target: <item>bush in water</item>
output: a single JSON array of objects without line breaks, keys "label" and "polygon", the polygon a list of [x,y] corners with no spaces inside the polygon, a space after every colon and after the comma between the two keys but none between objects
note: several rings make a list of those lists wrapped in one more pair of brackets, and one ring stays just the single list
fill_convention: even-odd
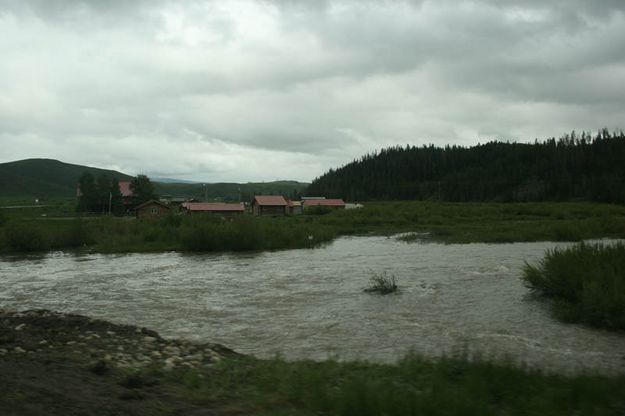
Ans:
[{"label": "bush in water", "polygon": [[625,329],[625,243],[609,244],[593,244],[581,243],[568,248],[550,250],[537,265],[526,264],[522,278],[526,286],[540,294],[555,299],[554,307],[557,316],[564,320],[584,323],[596,326],[615,329]]},{"label": "bush in water", "polygon": [[394,275],[389,275],[386,271],[381,274],[375,274],[371,279],[371,285],[364,290],[365,292],[372,293],[387,294],[395,292],[398,290],[396,279]]}]

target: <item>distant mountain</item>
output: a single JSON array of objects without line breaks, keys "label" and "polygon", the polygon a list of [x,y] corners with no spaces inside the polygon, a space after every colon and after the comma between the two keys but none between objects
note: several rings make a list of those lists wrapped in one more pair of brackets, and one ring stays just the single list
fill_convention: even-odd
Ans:
[{"label": "distant mountain", "polygon": [[[0,163],[0,197],[23,197],[34,198],[51,197],[62,198],[75,196],[78,179],[83,172],[87,171],[96,177],[103,174],[121,181],[128,181],[134,178],[129,175],[115,171],[80,165],[70,164],[51,159],[26,159],[7,163]],[[254,194],[281,194],[288,197],[297,197],[310,184],[293,181],[282,181],[239,184],[235,183],[197,183],[185,181],[178,183],[165,182],[166,178],[151,178],[153,182],[156,193],[161,196],[168,196],[189,198],[206,199],[236,200],[249,201]]]},{"label": "distant mountain", "polygon": [[0,164],[0,197],[31,197],[35,198],[48,197],[75,197],[78,179],[83,172],[88,171],[96,177],[101,174],[105,174],[110,177],[114,177],[120,180],[132,180],[131,176],[116,171],[66,163],[51,159],[27,159]]},{"label": "distant mountain", "polygon": [[179,179],[163,177],[154,177],[150,176],[151,181],[155,182],[168,183],[184,183],[186,184],[201,183],[197,181]]}]

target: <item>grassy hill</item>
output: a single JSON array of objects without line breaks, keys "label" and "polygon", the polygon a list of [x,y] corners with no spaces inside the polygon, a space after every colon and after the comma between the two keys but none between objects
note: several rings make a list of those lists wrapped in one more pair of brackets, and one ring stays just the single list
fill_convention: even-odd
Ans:
[{"label": "grassy hill", "polygon": [[[1,199],[22,198],[70,198],[75,196],[78,179],[83,172],[87,171],[96,177],[102,174],[122,180],[131,180],[132,176],[116,171],[66,163],[51,159],[27,159],[0,164],[0,195]],[[277,181],[271,182],[247,183],[243,184],[233,183],[210,183],[205,185],[201,183],[170,183],[154,182],[155,191],[161,196],[165,195],[177,197],[193,197],[199,199],[212,199],[219,198],[225,200],[250,200],[254,194],[281,194],[287,196],[293,196],[303,191],[309,184],[293,181]]]},{"label": "grassy hill", "polygon": [[51,159],[26,159],[17,161],[0,164],[0,195],[4,198],[18,197],[47,198],[62,198],[75,196],[78,179],[83,172],[88,171],[96,177],[102,173],[120,180],[131,180],[131,176],[116,171],[66,163]]}]

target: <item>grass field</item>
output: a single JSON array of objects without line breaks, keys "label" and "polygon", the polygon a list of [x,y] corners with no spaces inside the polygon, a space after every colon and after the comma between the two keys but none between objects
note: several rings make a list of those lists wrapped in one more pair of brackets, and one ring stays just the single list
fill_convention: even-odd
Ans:
[{"label": "grass field", "polygon": [[173,250],[188,251],[236,251],[315,247],[342,235],[392,234],[405,233],[401,238],[406,241],[428,240],[449,243],[537,241],[577,241],[596,238],[625,238],[625,206],[585,203],[448,203],[409,201],[366,204],[365,208],[338,211],[323,215],[308,215],[278,218],[260,218],[245,216],[229,222],[207,217],[171,216],[158,221],[103,217],[72,218],[66,201],[51,201],[48,207],[0,210],[0,251],[9,252],[39,251],[73,248],[86,248],[101,252],[132,252]]}]

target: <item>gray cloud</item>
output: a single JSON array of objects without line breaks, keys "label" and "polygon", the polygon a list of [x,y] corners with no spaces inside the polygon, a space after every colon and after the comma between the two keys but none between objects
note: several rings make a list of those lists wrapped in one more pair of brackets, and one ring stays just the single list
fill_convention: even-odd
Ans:
[{"label": "gray cloud", "polygon": [[54,157],[71,162],[118,168],[133,173],[174,173],[182,178],[214,181],[292,179],[309,180],[326,170],[377,148],[395,144],[470,144],[495,138],[525,140],[553,136],[574,129],[622,128],[625,106],[625,3],[619,0],[592,2],[581,0],[539,1],[341,1],[310,2],[192,1],[36,1],[0,0],[0,140],[2,161],[28,157]]}]

